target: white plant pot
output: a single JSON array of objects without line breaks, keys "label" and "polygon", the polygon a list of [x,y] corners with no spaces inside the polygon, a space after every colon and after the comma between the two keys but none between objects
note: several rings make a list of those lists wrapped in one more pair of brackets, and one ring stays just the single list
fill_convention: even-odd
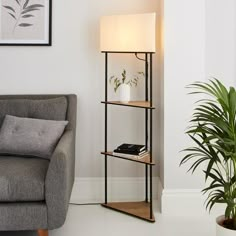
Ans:
[{"label": "white plant pot", "polygon": [[123,102],[129,102],[130,100],[130,86],[126,84],[121,84],[119,88],[119,93],[120,101]]},{"label": "white plant pot", "polygon": [[216,218],[216,236],[235,236],[236,234],[236,230],[233,230],[225,228],[222,226],[221,225],[223,221],[225,218],[225,216],[223,215]]}]

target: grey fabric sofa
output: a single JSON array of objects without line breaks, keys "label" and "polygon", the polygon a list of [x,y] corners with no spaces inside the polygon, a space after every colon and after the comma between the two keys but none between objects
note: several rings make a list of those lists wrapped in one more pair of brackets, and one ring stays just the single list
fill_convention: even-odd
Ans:
[{"label": "grey fabric sofa", "polygon": [[[42,119],[50,119],[61,120],[56,111],[60,112],[61,104],[53,104],[54,110],[47,103],[48,100],[57,102],[56,98],[65,97],[67,104],[65,114],[65,119],[69,122],[49,161],[41,158],[4,155],[0,154],[0,231],[29,230],[37,230],[42,229],[42,231],[38,231],[40,235],[47,235],[47,230],[55,229],[63,225],[66,217],[70,197],[74,181],[75,144],[77,100],[76,95],[0,95],[0,126],[6,114],[22,117],[26,117]],[[36,101],[33,106],[29,101]]]}]

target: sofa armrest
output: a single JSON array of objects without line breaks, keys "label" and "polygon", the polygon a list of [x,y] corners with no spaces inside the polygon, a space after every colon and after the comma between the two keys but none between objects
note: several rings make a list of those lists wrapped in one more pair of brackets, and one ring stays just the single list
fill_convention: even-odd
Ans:
[{"label": "sofa armrest", "polygon": [[68,208],[71,193],[74,181],[75,151],[75,133],[71,130],[66,130],[60,140],[52,156],[47,173],[45,183],[45,198],[48,211],[48,229],[54,229],[62,226],[65,220]]}]

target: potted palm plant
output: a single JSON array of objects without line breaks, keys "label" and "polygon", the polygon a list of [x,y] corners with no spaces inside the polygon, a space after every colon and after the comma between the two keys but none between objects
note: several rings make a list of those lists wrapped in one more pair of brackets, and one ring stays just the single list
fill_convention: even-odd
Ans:
[{"label": "potted palm plant", "polygon": [[[225,211],[223,216],[219,216],[216,220],[217,236],[236,236],[236,93],[235,88],[231,87],[228,90],[218,79],[213,79],[206,83],[204,82],[197,82],[188,86],[193,90],[192,94],[200,93],[206,95],[205,99],[199,100],[194,110],[193,115],[186,133],[193,141],[195,145],[192,146],[183,150],[185,154],[181,161],[180,165],[184,164],[187,162],[192,161],[189,170],[193,172],[201,166],[203,169],[207,186],[201,191],[207,195],[206,204],[206,208],[210,210],[216,203],[225,204]],[[200,164],[205,163],[205,165]]]}]

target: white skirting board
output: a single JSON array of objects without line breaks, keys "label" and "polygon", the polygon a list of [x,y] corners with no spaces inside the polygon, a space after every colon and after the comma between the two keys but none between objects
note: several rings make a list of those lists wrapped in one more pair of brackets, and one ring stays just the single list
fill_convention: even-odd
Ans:
[{"label": "white skirting board", "polygon": [[[124,177],[116,178],[110,177],[112,178],[108,178],[108,201],[141,201],[145,199],[145,178],[135,178],[137,177],[128,178]],[[104,203],[104,178],[83,178],[77,177],[75,180],[70,202],[78,204],[89,203]],[[153,199],[156,200],[161,191],[158,191],[159,187],[159,178],[154,176],[153,181]]]},{"label": "white skirting board", "polygon": [[[204,203],[206,196],[203,196],[200,189],[162,189],[162,186],[158,177],[153,177],[153,200],[157,200],[159,208],[162,214],[170,215],[187,216],[206,216],[210,213],[205,209],[205,205]],[[128,178],[124,177],[116,178],[110,177],[112,178],[108,178],[108,201],[143,201],[145,198],[145,178],[134,178],[136,177]],[[83,178],[77,177],[75,180],[70,202],[75,204],[96,203],[104,203],[104,178]],[[219,205],[214,207],[210,215],[218,216],[224,214],[224,205]]]},{"label": "white skirting board", "polygon": [[207,196],[202,194],[201,189],[163,189],[162,193],[161,202],[162,200],[161,206],[161,210],[162,214],[170,215],[187,216],[205,216],[210,214],[211,215],[216,216],[223,215],[224,213],[225,206],[223,204],[215,205],[215,206],[209,214],[209,212],[206,208],[205,200]]}]

